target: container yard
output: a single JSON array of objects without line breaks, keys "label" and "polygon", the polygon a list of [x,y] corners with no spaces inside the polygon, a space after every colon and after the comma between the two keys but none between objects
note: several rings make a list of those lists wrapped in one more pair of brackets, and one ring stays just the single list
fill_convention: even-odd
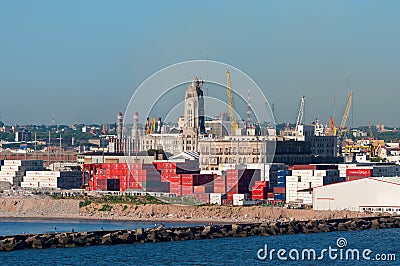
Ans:
[{"label": "container yard", "polygon": [[82,187],[82,171],[51,171],[44,169],[42,160],[3,160],[0,168],[0,181],[7,182],[15,187],[45,189],[74,189]]}]

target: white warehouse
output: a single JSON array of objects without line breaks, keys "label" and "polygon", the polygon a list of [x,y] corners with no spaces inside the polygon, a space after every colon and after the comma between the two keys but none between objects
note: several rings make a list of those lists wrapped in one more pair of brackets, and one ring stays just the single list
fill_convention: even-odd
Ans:
[{"label": "white warehouse", "polygon": [[374,177],[372,178],[366,178],[345,182],[332,184],[320,187],[314,188],[313,195],[313,208],[316,210],[344,210],[361,211],[382,212],[395,213],[400,214],[400,177]]}]

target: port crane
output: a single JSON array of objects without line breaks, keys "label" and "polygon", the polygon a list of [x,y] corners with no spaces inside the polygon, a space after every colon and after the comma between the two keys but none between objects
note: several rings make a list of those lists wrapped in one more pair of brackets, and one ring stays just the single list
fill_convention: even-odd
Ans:
[{"label": "port crane", "polygon": [[345,128],[346,124],[350,111],[352,103],[352,100],[353,94],[354,93],[350,92],[346,106],[346,107],[340,126],[338,132],[338,137],[342,137],[345,132]]},{"label": "port crane", "polygon": [[296,122],[296,128],[297,130],[298,126],[302,124],[302,122],[304,114],[305,97],[304,94],[301,98],[299,110]]},{"label": "port crane", "polygon": [[331,115],[328,121],[328,124],[326,128],[326,133],[327,131],[326,135],[329,136],[336,136],[337,127],[336,129],[335,124],[335,122],[333,117]]},{"label": "port crane", "polygon": [[226,74],[227,93],[228,101],[229,111],[231,130],[231,135],[234,135],[234,133],[238,127],[238,123],[236,121],[235,114],[233,97],[231,88],[231,84],[230,73],[227,69]]}]

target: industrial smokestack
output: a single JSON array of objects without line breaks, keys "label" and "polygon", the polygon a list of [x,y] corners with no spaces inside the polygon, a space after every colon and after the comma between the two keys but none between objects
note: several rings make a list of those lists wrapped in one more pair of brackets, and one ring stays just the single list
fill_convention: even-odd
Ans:
[{"label": "industrial smokestack", "polygon": [[122,132],[123,126],[123,121],[122,112],[118,112],[117,117],[117,125],[116,130],[117,138],[118,140],[122,140],[122,136],[123,130]]}]

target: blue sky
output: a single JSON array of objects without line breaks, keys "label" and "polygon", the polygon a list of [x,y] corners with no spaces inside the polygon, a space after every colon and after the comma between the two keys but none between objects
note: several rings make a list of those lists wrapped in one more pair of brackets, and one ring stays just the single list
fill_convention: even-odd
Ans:
[{"label": "blue sky", "polygon": [[54,111],[56,123],[71,124],[76,122],[93,123],[114,122],[117,111],[124,111],[133,92],[149,75],[171,64],[192,59],[210,59],[230,64],[244,71],[257,82],[275,108],[276,120],[280,122],[295,121],[301,95],[306,95],[305,122],[311,122],[316,118],[324,122],[336,111],[336,120],[341,120],[347,97],[346,73],[349,67],[351,75],[350,87],[354,94],[353,126],[381,123],[396,127],[400,125],[396,109],[400,94],[399,86],[400,82],[400,21],[398,1],[154,1],[4,1],[0,2],[0,119],[9,124],[49,124]]}]

